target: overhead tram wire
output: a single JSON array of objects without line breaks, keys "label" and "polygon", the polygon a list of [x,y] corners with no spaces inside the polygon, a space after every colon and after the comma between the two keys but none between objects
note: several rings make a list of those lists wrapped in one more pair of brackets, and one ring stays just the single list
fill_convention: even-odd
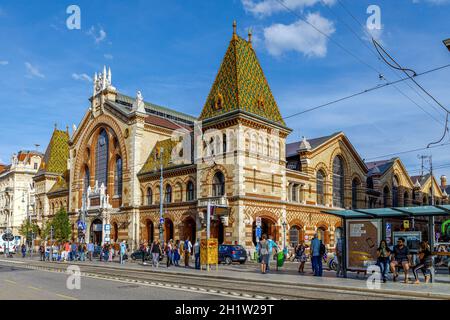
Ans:
[{"label": "overhead tram wire", "polygon": [[[328,6],[324,3],[325,7],[333,14],[335,15],[338,20],[342,22],[359,41],[373,54],[378,61],[382,62],[382,60],[378,54],[363,40],[353,28],[342,19],[340,17],[332,8]],[[371,34],[367,31],[365,27],[346,7],[342,2],[343,1],[338,0],[339,4],[344,8],[345,12],[351,16],[357,23],[362,29],[368,38],[369,39],[373,38]],[[394,85],[394,87],[397,91],[420,109],[434,120],[436,121],[436,118],[434,117],[420,105],[405,93],[398,87]],[[417,90],[406,81],[406,85],[412,90],[426,103],[432,108],[439,113],[438,109],[421,95]],[[388,68],[394,75],[401,79],[400,75],[392,69]],[[387,82],[389,80],[379,72],[380,78],[384,78]],[[439,123],[444,124],[443,122],[438,121]]]},{"label": "overhead tram wire", "polygon": [[[319,109],[323,108],[336,103],[367,93],[373,91],[398,83],[408,80],[410,78],[401,78],[401,79],[383,84],[364,90],[343,97],[335,100],[330,101],[326,103],[315,106],[290,115],[283,118],[285,120],[299,115]],[[450,63],[442,66],[419,73],[415,76],[417,77],[437,71],[450,67]],[[444,124],[439,119],[433,118],[439,123]]]},{"label": "overhead tram wire", "polygon": [[[449,131],[448,126],[448,120],[450,111],[445,107],[433,96],[425,89],[413,78],[417,76],[415,71],[410,69],[404,68],[379,44],[376,40],[372,38],[373,43],[378,53],[384,61],[387,64],[391,67],[395,69],[400,70],[407,75],[410,80],[414,82],[414,83],[437,104],[446,112],[446,119],[444,128],[444,132],[442,136],[438,141],[429,143],[427,147],[429,147],[432,145],[437,144],[442,142],[446,135]],[[394,65],[389,62],[380,51],[381,50],[394,64]],[[413,76],[410,75],[409,72],[413,72]]]},{"label": "overhead tram wire", "polygon": [[[362,64],[369,68],[377,73],[377,75],[382,75],[377,69],[354,54],[338,42],[309,22],[299,15],[293,10],[287,6],[280,0],[275,0],[288,11],[303,21],[332,42],[344,51]],[[348,99],[366,92],[361,92],[360,94],[356,94],[349,96],[312,108],[303,111],[290,116],[283,118],[286,119],[311,111]],[[442,124],[442,123],[425,110],[413,100],[405,94],[398,88],[396,87],[398,91],[412,102],[423,111],[436,121]],[[369,88],[368,92],[373,90]],[[397,83],[398,82],[393,82],[389,84]],[[379,87],[384,87],[383,85]]]},{"label": "overhead tram wire", "polygon": [[369,160],[373,160],[385,158],[399,155],[404,154],[421,151],[426,150],[432,148],[436,148],[445,146],[450,145],[450,142],[446,143],[445,143],[433,146],[429,148],[419,148],[403,151],[398,152],[394,153],[387,154],[379,156],[367,158],[363,159],[366,161]]}]

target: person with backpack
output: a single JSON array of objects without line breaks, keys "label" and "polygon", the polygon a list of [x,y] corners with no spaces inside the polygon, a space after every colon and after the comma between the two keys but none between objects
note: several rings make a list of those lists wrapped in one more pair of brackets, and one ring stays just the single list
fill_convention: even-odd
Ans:
[{"label": "person with backpack", "polygon": [[267,235],[263,234],[258,246],[258,253],[261,265],[261,272],[262,274],[266,274],[266,270],[268,263],[270,254],[269,253],[269,244],[267,240],[266,241]]},{"label": "person with backpack", "polygon": [[[277,243],[274,241],[272,236],[270,235],[268,239],[266,237],[266,240],[269,246],[269,259],[266,268],[266,272],[270,271],[270,260],[273,258],[271,257],[275,258],[279,248],[278,247]],[[273,252],[275,249],[275,253]]]},{"label": "person with backpack", "polygon": [[319,241],[318,235],[314,234],[313,240],[311,242],[311,249],[312,263],[314,272],[314,276],[318,276],[321,277],[323,273],[322,259],[325,253],[326,253],[326,249],[324,245],[320,239]]}]

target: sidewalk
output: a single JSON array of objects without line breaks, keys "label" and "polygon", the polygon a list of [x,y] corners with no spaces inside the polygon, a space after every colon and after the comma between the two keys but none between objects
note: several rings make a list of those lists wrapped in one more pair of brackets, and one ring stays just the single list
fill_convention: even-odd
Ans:
[{"label": "sidewalk", "polygon": [[[226,279],[238,281],[263,282],[268,284],[285,285],[298,285],[300,290],[302,286],[306,287],[355,291],[366,293],[372,292],[397,295],[402,294],[409,296],[427,298],[439,298],[450,299],[450,275],[440,274],[436,277],[437,282],[429,284],[422,283],[419,285],[402,283],[403,276],[400,276],[398,282],[393,282],[381,283],[380,289],[372,289],[368,288],[366,280],[368,278],[361,275],[357,278],[355,273],[349,273],[347,279],[341,278],[336,278],[334,271],[330,271],[324,270],[324,277],[315,277],[310,273],[311,267],[308,263],[305,267],[306,274],[301,275],[297,273],[297,263],[288,262],[278,271],[273,270],[269,273],[264,275],[259,272],[259,265],[251,262],[244,265],[219,265],[217,272],[214,265],[209,272],[205,270],[196,270],[192,268],[188,268],[171,266],[168,269],[163,262],[159,268],[153,268],[150,264],[146,265],[142,265],[140,261],[136,262],[127,261],[124,265],[120,265],[117,260],[113,262],[101,262],[97,259],[91,262],[57,262],[57,264],[74,264],[100,266],[107,268],[126,270],[145,270],[150,272],[164,273],[202,277]],[[1,257],[0,261],[6,261],[31,262],[29,257],[24,259],[17,257],[8,260]],[[33,257],[33,261],[39,262],[39,257]]]}]

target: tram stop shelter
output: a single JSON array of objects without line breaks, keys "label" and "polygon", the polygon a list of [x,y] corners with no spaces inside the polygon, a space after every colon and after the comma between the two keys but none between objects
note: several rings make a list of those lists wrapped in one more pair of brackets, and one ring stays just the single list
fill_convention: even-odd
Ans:
[{"label": "tram stop shelter", "polygon": [[383,238],[391,248],[400,237],[404,238],[412,255],[418,252],[420,241],[428,241],[433,252],[436,245],[442,242],[449,243],[450,227],[450,205],[437,205],[433,206],[401,207],[367,209],[337,210],[322,210],[323,213],[334,215],[343,219],[342,229],[336,231],[336,237],[343,240],[343,255],[342,260],[344,277],[347,277],[347,271],[367,272],[369,267],[376,263],[377,251],[380,242]]}]

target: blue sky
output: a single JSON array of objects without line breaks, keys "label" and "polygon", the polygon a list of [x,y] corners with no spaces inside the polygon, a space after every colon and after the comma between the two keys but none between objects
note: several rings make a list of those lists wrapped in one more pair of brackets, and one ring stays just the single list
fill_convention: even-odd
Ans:
[{"label": "blue sky", "polygon": [[[238,34],[246,36],[248,28],[252,28],[255,48],[276,99],[284,116],[381,84],[378,73],[367,66],[380,70],[388,80],[398,80],[398,75],[387,68],[366,46],[372,48],[364,27],[369,16],[366,11],[371,4],[380,6],[382,30],[373,33],[399,62],[419,72],[450,63],[450,54],[442,44],[442,40],[450,37],[450,0],[399,0],[393,1],[339,0],[359,22],[354,20],[337,0],[282,0],[294,13],[288,11],[274,0],[108,1],[12,1],[0,0],[0,158],[0,162],[9,162],[11,154],[21,149],[33,149],[36,142],[44,152],[55,123],[61,128],[78,124],[87,108],[92,90],[91,77],[106,64],[112,68],[113,85],[121,92],[134,96],[137,89],[141,90],[146,100],[197,116],[200,112],[231,37],[233,19],[238,20]],[[294,130],[288,141],[325,135],[338,131],[344,131],[364,159],[410,149],[424,147],[430,142],[439,139],[443,129],[444,114],[426,98],[422,98],[403,82],[398,88],[439,121],[434,120],[393,87],[384,88],[334,105],[287,120],[288,126]],[[450,109],[450,68],[418,78],[419,82]],[[69,30],[66,26],[67,6],[77,4],[81,10],[81,30]],[[435,166],[450,164],[449,146],[431,149]],[[426,152],[414,152],[400,156],[412,174],[418,174],[419,162],[417,154]],[[305,18],[330,37],[325,37],[300,20]],[[450,167],[436,170],[437,175],[450,172]],[[339,46],[343,47],[364,62],[363,64]]]}]

